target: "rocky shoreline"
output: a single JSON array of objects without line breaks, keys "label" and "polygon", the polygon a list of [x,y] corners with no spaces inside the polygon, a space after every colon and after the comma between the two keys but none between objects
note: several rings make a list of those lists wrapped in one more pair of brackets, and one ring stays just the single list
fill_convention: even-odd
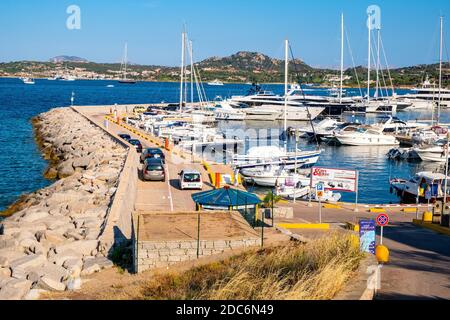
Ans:
[{"label": "rocky shoreline", "polygon": [[98,241],[108,215],[110,205],[116,191],[118,180],[127,155],[127,149],[75,111],[69,108],[57,108],[36,117],[33,122],[35,129],[36,139],[49,163],[45,176],[57,180],[50,186],[23,197],[6,211],[11,215],[0,222],[0,299],[35,299],[44,291],[61,291],[78,289],[81,285],[81,276],[88,275],[113,265]]}]

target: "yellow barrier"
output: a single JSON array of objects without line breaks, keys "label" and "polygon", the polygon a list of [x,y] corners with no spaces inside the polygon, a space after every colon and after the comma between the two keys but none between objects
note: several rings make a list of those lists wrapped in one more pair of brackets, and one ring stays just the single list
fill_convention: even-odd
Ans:
[{"label": "yellow barrier", "polygon": [[383,208],[370,208],[370,213],[384,213],[387,211]]},{"label": "yellow barrier", "polygon": [[433,214],[434,213],[426,211],[428,212],[424,212],[422,217],[422,221],[426,223],[432,223],[433,221]]},{"label": "yellow barrier", "polygon": [[361,231],[360,230],[359,224],[356,224],[349,222],[346,223],[346,228],[353,231],[357,232]]},{"label": "yellow barrier", "polygon": [[414,213],[419,209],[411,207],[410,208],[406,208],[402,209],[403,212],[408,213]]},{"label": "yellow barrier", "polygon": [[293,224],[286,223],[284,224],[279,224],[277,225],[281,228],[288,229],[312,229],[329,230],[331,225],[323,223],[321,224],[308,224],[310,223],[297,224],[291,223]]},{"label": "yellow barrier", "polygon": [[325,204],[324,203],[323,208],[330,209],[342,209],[342,207],[340,205],[336,204]]}]

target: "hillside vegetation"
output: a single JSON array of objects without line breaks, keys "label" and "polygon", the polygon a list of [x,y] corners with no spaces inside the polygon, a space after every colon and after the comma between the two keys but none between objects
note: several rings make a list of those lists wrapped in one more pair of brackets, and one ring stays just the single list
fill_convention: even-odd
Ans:
[{"label": "hillside vegetation", "polygon": [[[196,63],[203,81],[210,81],[216,79],[226,82],[253,82],[264,83],[284,81],[284,61],[256,52],[241,51],[226,57],[212,57]],[[49,62],[23,61],[0,63],[0,76],[7,77],[18,77],[29,76],[45,78],[60,75],[69,74],[81,79],[116,79],[120,78],[121,63],[96,63],[77,57],[57,56]],[[290,63],[290,81],[323,85],[337,84],[340,72],[336,70],[314,68],[297,59]],[[439,64],[433,64],[399,68],[390,70],[390,75],[395,86],[419,86],[428,75],[431,82],[437,83],[439,72]],[[127,76],[132,79],[150,81],[178,81],[180,76],[179,67],[129,64]],[[356,68],[350,68],[345,71],[345,76],[344,86],[355,86],[359,84],[365,88],[367,81],[367,67],[360,66]],[[449,85],[450,73],[450,63],[445,63],[443,67],[444,86]],[[381,76],[382,85],[390,86],[388,70],[384,70]],[[372,80],[377,75],[372,70]]]}]

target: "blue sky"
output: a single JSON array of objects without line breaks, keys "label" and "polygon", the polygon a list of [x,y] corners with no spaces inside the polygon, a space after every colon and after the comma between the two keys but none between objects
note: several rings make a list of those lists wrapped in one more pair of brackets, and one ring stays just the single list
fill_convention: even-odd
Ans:
[{"label": "blue sky", "polygon": [[[283,58],[283,39],[289,38],[295,55],[312,66],[337,68],[339,64],[340,42],[340,15],[343,11],[356,64],[367,64],[367,49],[366,8],[372,4],[380,5],[382,13],[382,37],[390,65],[399,66],[438,62],[439,16],[450,14],[450,0],[409,1],[391,0],[377,1],[355,0],[318,0],[314,1],[288,0],[112,0],[1,0],[0,5],[0,61],[25,60],[46,60],[57,55],[75,55],[99,62],[117,62],[121,60],[124,42],[128,41],[130,61],[134,63],[169,65],[178,65],[180,58],[180,34],[184,22],[194,43],[196,61],[212,56],[225,56],[241,50],[261,52],[277,58]],[[66,25],[66,8],[73,3],[81,8],[81,30],[67,30]],[[445,43],[449,38],[450,18],[445,20]],[[351,65],[350,55],[346,53],[346,67]],[[446,49],[443,58],[447,60]]]}]

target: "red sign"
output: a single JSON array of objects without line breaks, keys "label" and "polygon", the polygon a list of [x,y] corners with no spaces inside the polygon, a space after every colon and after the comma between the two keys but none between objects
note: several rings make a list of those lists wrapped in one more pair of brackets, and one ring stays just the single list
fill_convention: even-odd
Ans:
[{"label": "red sign", "polygon": [[387,214],[383,213],[381,214],[379,214],[376,219],[377,225],[381,227],[387,226],[389,223],[389,216]]},{"label": "red sign", "polygon": [[356,192],[358,184],[358,175],[357,171],[353,170],[346,170],[330,168],[313,167],[311,171],[311,186],[314,186],[320,183],[324,185],[325,190],[329,190],[347,192]]}]

